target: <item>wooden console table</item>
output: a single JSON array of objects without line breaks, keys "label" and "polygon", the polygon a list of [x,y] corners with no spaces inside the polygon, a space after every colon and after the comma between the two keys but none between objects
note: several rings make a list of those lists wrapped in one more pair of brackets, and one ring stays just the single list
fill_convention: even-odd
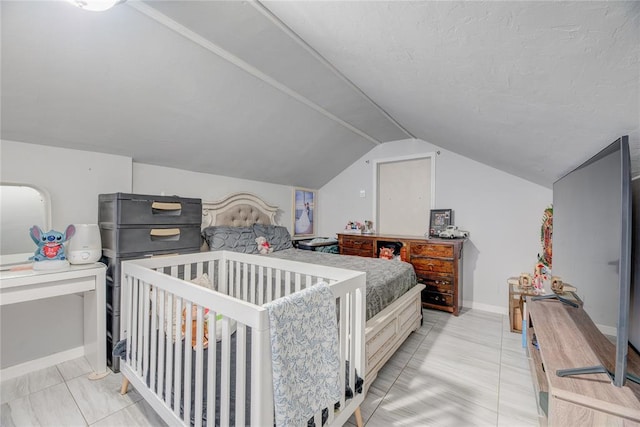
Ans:
[{"label": "wooden console table", "polygon": [[[546,407],[548,426],[561,426],[640,425],[640,385],[627,380],[625,386],[620,388],[613,386],[607,374],[578,375],[570,377],[560,377],[556,375],[556,370],[592,366],[603,364],[612,371],[615,355],[615,346],[596,327],[583,308],[574,308],[553,300],[544,300],[532,301],[529,297],[526,304],[530,320],[529,324],[527,349],[539,406],[544,411]],[[628,369],[633,373],[640,374],[640,356],[630,349]]]},{"label": "wooden console table", "polygon": [[[527,297],[531,297],[539,295],[532,289],[528,290],[520,288],[518,282],[518,277],[511,277],[507,280],[509,288],[509,306],[510,328],[511,332],[522,333],[523,313],[523,299]],[[561,294],[561,296],[581,306],[584,304],[576,293],[572,291],[566,291]]]},{"label": "wooden console table", "polygon": [[81,265],[72,265],[62,270],[52,271],[35,271],[31,269],[16,271],[0,271],[0,305],[5,305],[77,293],[84,293],[84,347],[85,355],[96,375],[106,374],[106,323],[105,279],[106,267],[101,263]]},{"label": "wooden console table", "polygon": [[424,284],[425,288],[422,292],[422,303],[423,307],[447,311],[457,316],[462,307],[462,287],[460,283],[462,275],[462,250],[464,239],[427,239],[423,237],[380,234],[358,234],[338,233],[338,238],[340,254],[368,257],[378,257],[379,248],[388,245],[398,244],[404,248],[405,256],[405,261],[412,264],[416,273],[418,283]]}]

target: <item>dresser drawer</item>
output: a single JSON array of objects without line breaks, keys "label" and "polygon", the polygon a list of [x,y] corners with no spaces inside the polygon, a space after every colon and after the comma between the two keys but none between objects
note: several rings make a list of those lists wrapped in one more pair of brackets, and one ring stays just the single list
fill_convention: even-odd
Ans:
[{"label": "dresser drawer", "polygon": [[454,282],[453,277],[443,276],[418,276],[418,283],[424,284],[426,286],[425,290],[429,291],[433,291],[441,293],[446,293],[450,294],[453,293],[454,287]]},{"label": "dresser drawer", "polygon": [[411,258],[411,262],[415,269],[417,274],[427,274],[430,272],[435,272],[451,274],[453,275],[454,271],[454,265],[452,261],[436,259],[426,258]]},{"label": "dresser drawer", "polygon": [[428,243],[411,243],[410,252],[412,256],[425,256],[447,258],[453,258],[454,252],[453,246],[449,245],[443,245]]},{"label": "dresser drawer", "polygon": [[161,196],[118,193],[99,195],[99,208],[98,219],[100,224],[115,224],[119,226],[132,225],[166,225],[170,224],[181,225],[200,225],[202,221],[202,206],[201,199],[187,198],[172,196]]},{"label": "dresser drawer", "polygon": [[200,228],[199,224],[194,226],[156,226],[152,227],[148,226],[121,228],[114,228],[100,227],[103,251],[107,257],[112,254],[126,255],[159,253],[161,251],[195,251],[199,250],[201,242]]},{"label": "dresser drawer", "polygon": [[421,294],[422,302],[424,303],[437,305],[442,306],[453,307],[453,295],[434,292],[423,290]]},{"label": "dresser drawer", "polygon": [[356,249],[361,250],[367,250],[373,252],[373,241],[369,239],[363,239],[355,237],[344,237],[342,240],[342,244],[344,248]]},{"label": "dresser drawer", "polygon": [[373,257],[372,249],[367,249],[365,250],[352,248],[342,247],[341,252],[342,255],[351,255],[363,257]]}]

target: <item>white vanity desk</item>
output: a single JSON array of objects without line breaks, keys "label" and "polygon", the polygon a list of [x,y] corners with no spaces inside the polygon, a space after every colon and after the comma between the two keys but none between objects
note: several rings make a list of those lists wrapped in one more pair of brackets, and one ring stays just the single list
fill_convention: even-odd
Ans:
[{"label": "white vanity desk", "polygon": [[106,373],[106,286],[105,279],[106,267],[100,263],[80,265],[72,265],[62,270],[50,271],[19,270],[15,271],[8,270],[0,271],[0,306],[71,294],[84,293],[84,353],[92,368],[96,377]]}]

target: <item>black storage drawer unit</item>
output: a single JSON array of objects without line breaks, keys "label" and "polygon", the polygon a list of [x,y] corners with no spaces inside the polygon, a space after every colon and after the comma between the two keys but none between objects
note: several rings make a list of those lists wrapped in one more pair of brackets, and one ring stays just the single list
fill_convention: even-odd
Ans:
[{"label": "black storage drawer unit", "polygon": [[130,226],[113,228],[109,226],[101,226],[101,235],[103,250],[108,255],[112,256],[115,254],[136,254],[155,253],[159,251],[171,251],[190,250],[200,248],[201,236],[200,224],[188,226],[170,226],[164,225],[144,226]]},{"label": "black storage drawer unit", "polygon": [[124,319],[121,318],[121,261],[158,255],[191,253],[200,251],[201,241],[202,201],[198,199],[168,196],[141,195],[121,193],[99,195],[99,223],[103,248],[103,262],[107,265],[106,282],[106,299],[107,365],[115,372],[119,372],[119,358],[114,358],[112,354],[113,347],[119,342]]},{"label": "black storage drawer unit", "polygon": [[200,226],[202,219],[202,206],[201,199],[185,198],[174,196],[161,196],[120,193],[99,195],[99,222],[115,224],[119,226],[147,224],[152,225],[168,224],[195,225]]}]

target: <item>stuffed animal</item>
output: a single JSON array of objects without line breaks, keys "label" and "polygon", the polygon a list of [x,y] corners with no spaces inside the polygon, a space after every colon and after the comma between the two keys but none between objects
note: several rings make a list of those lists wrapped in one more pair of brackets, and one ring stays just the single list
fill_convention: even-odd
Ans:
[{"label": "stuffed animal", "polygon": [[265,237],[261,236],[260,236],[255,239],[255,240],[257,244],[258,248],[260,254],[265,254],[273,252],[273,248],[270,245]]},{"label": "stuffed animal", "polygon": [[[191,331],[192,339],[192,348],[196,349],[195,348],[197,343],[197,305],[193,304],[192,307],[192,333]],[[203,347],[206,348],[208,347],[208,317],[209,309],[204,307],[203,316],[204,321],[203,326]],[[186,333],[186,308],[182,310],[182,337],[184,340]]]},{"label": "stuffed animal", "polygon": [[53,230],[45,233],[41,228],[35,225],[30,228],[30,235],[33,241],[38,247],[33,256],[28,259],[36,261],[53,260],[61,261],[66,259],[63,243],[70,239],[75,233],[75,228],[73,225],[69,225],[63,233]]},{"label": "stuffed animal", "polygon": [[394,256],[394,250],[390,248],[382,247],[381,249],[380,247],[379,258],[391,260]]}]

